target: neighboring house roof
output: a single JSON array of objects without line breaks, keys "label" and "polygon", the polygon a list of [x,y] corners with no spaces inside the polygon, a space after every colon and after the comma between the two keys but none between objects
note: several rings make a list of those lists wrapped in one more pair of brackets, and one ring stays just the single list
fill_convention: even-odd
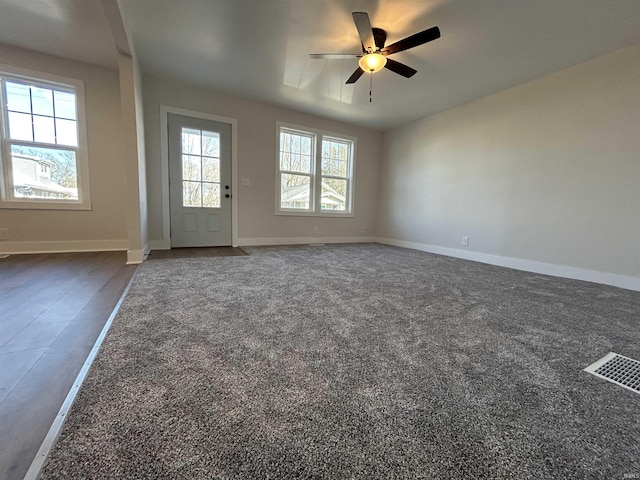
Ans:
[{"label": "neighboring house roof", "polygon": [[23,189],[27,188],[38,191],[59,194],[72,197],[77,199],[78,194],[77,189],[65,187],[51,181],[50,176],[46,176],[38,175],[36,165],[44,165],[49,168],[55,166],[54,162],[34,156],[12,153],[13,175],[13,180],[14,188],[19,189]]},{"label": "neighboring house roof", "polygon": [[[282,190],[281,199],[283,203],[287,202],[306,201],[308,200],[308,194],[309,190],[307,185],[294,185],[296,186],[284,187]],[[338,192],[323,181],[322,186],[321,203],[328,204],[338,204],[343,205],[345,202],[345,197]]]}]

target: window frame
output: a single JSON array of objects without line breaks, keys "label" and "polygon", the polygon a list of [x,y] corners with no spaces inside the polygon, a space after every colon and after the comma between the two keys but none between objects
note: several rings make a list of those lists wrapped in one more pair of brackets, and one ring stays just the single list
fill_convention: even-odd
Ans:
[{"label": "window frame", "polygon": [[[328,217],[354,217],[354,207],[353,203],[354,193],[357,138],[346,135],[277,121],[276,126],[275,183],[275,214],[285,216]],[[345,211],[329,210],[322,210],[321,204],[322,188],[322,178],[338,178],[331,175],[322,175],[322,147],[324,139],[342,142],[350,144],[350,156],[347,177],[339,177],[347,182],[347,192],[345,196]],[[311,137],[312,141],[311,156],[311,174],[292,172],[280,169],[280,154],[281,150],[280,139],[282,130]],[[310,176],[310,209],[299,209],[281,208],[281,176],[283,174],[291,173],[297,175]]]},{"label": "window frame", "polygon": [[[84,82],[76,79],[0,64],[0,209],[63,210],[91,210],[91,200],[85,98]],[[5,94],[6,89],[5,80],[20,82],[44,88],[74,93],[76,105],[76,123],[78,138],[78,143],[77,147],[33,141],[11,140],[9,136],[7,101]],[[14,197],[13,188],[13,168],[11,158],[11,145],[20,145],[57,150],[71,150],[75,152],[76,166],[76,177],[78,192],[78,200],[51,199],[41,198],[26,199]]]}]

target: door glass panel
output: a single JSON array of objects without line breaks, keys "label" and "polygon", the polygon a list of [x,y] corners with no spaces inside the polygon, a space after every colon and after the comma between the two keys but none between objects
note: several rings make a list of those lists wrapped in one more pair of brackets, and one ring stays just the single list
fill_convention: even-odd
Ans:
[{"label": "door glass panel", "polygon": [[202,157],[202,179],[203,181],[220,183],[220,159],[218,158]]},{"label": "door glass panel", "polygon": [[216,183],[208,183],[204,182],[206,183],[202,183],[203,195],[203,206],[210,208],[218,208],[221,206],[220,189],[220,184]]},{"label": "door glass panel", "polygon": [[182,127],[182,153],[185,154],[201,155],[201,135],[200,130],[192,129]]},{"label": "door glass panel", "polygon": [[183,180],[200,181],[201,179],[201,157],[192,155],[182,155],[182,170]]},{"label": "door glass panel", "polygon": [[199,182],[187,181],[183,181],[183,207],[202,207],[201,183]]},{"label": "door glass panel", "polygon": [[220,134],[215,132],[202,131],[202,155],[212,157],[220,157]]},{"label": "door glass panel", "polygon": [[182,127],[182,169],[183,191],[183,206],[211,208],[221,208],[220,163],[220,133]]}]

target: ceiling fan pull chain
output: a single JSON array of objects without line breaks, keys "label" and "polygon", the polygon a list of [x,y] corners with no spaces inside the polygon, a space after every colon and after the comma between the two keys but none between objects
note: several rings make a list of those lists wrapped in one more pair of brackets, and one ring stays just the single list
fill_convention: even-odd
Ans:
[{"label": "ceiling fan pull chain", "polygon": [[369,98],[369,102],[372,103],[372,84],[373,72],[370,72],[370,85]]}]

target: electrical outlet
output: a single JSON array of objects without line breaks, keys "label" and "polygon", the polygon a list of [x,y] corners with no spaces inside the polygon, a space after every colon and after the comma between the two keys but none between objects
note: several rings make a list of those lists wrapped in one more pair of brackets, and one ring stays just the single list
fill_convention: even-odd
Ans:
[{"label": "electrical outlet", "polygon": [[467,236],[463,236],[462,239],[462,245],[465,246],[469,246],[469,237]]},{"label": "electrical outlet", "polygon": [[319,232],[319,228],[318,226],[314,226],[313,232],[315,233],[313,234],[318,234]]},{"label": "electrical outlet", "polygon": [[8,228],[4,227],[6,228],[0,228],[0,240],[5,240],[9,239]]}]

